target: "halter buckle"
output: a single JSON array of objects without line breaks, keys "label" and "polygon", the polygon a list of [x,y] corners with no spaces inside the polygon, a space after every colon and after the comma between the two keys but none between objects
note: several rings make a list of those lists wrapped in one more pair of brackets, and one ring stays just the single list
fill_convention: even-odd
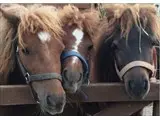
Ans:
[{"label": "halter buckle", "polygon": [[27,84],[30,82],[29,78],[30,74],[27,72],[25,75],[25,77]]}]

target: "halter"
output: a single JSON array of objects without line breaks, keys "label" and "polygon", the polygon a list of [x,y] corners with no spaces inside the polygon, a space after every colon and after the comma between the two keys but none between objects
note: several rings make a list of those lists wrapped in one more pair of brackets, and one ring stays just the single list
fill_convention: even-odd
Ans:
[{"label": "halter", "polygon": [[21,62],[19,58],[19,50],[17,45],[16,54],[16,58],[17,62],[22,74],[25,79],[27,84],[29,84],[34,81],[41,81],[53,79],[57,79],[61,81],[62,81],[62,78],[60,74],[56,73],[48,73],[38,74],[30,75],[30,74],[25,67]]},{"label": "halter", "polygon": [[89,76],[89,67],[88,63],[85,59],[79,52],[72,50],[68,51],[63,51],[63,53],[61,55],[61,62],[64,62],[65,59],[72,56],[77,56],[75,57],[79,58],[83,65],[84,73],[83,72],[84,77],[83,75],[84,80],[84,84],[89,84],[89,78],[88,80]]},{"label": "halter", "polygon": [[119,71],[115,60],[115,68],[118,75],[122,82],[124,80],[122,79],[126,72],[135,67],[143,67],[151,71],[152,73],[151,79],[154,80],[155,79],[157,64],[156,50],[157,49],[153,48],[153,63],[151,64],[147,62],[143,61],[133,61],[129,63],[120,70]]}]

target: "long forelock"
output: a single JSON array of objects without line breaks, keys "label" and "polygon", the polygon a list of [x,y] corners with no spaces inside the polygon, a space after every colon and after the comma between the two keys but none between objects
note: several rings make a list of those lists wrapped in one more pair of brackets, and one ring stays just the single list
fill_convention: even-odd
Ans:
[{"label": "long forelock", "polygon": [[18,31],[19,43],[23,46],[24,46],[24,42],[22,38],[23,33],[29,32],[35,34],[40,31],[39,30],[47,32],[52,33],[52,34],[54,38],[53,40],[56,40],[61,41],[61,36],[64,34],[62,28],[61,22],[57,14],[57,10],[52,6],[40,6],[34,5],[30,7],[29,5],[28,10],[22,17],[21,15],[21,21],[19,25]]},{"label": "long forelock", "polygon": [[94,40],[96,33],[97,32],[100,21],[100,19],[98,11],[97,11],[93,9],[91,9],[84,11],[83,14],[85,17],[84,21],[83,19],[84,28],[90,37],[93,42],[94,42]]},{"label": "long forelock", "polygon": [[67,5],[65,6],[61,9],[59,11],[59,16],[63,24],[63,26],[68,25],[77,25],[78,28],[83,30],[85,32],[90,36],[91,40],[93,40],[94,36],[95,29],[96,31],[99,23],[99,16],[97,11],[95,10],[91,10],[83,11],[83,12],[79,10],[76,6],[71,5]]}]

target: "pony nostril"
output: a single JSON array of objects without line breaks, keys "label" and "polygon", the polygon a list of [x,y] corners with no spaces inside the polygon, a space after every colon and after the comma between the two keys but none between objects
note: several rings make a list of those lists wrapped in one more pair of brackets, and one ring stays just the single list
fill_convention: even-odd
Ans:
[{"label": "pony nostril", "polygon": [[145,88],[147,84],[146,85],[146,81],[142,81],[141,83],[141,87],[144,88]]},{"label": "pony nostril", "polygon": [[51,106],[55,106],[57,108],[61,108],[65,102],[65,96],[58,96],[52,95],[48,95],[46,99],[47,105]]},{"label": "pony nostril", "polygon": [[132,89],[135,87],[134,80],[130,80],[128,84],[129,88]]},{"label": "pony nostril", "polygon": [[63,105],[64,104],[60,102],[56,104],[56,109],[61,109]]},{"label": "pony nostril", "polygon": [[47,99],[46,101],[49,106],[53,106],[53,102],[51,96],[49,95],[48,94]]},{"label": "pony nostril", "polygon": [[69,81],[67,80],[71,81],[69,82],[74,81],[70,84],[74,84],[73,83],[81,81],[83,78],[83,73],[79,72],[71,71],[66,70],[68,69],[64,69],[62,73],[63,78],[65,81]]},{"label": "pony nostril", "polygon": [[65,80],[68,80],[67,74],[67,70],[66,69],[64,70],[63,71],[62,75]]},{"label": "pony nostril", "polygon": [[131,90],[136,89],[147,89],[148,87],[148,81],[146,80],[142,80],[138,81],[134,80],[136,81],[133,80],[130,80],[128,84],[130,89],[133,89]]},{"label": "pony nostril", "polygon": [[81,72],[79,78],[78,82],[80,82],[82,80],[83,74]]},{"label": "pony nostril", "polygon": [[142,79],[140,80],[132,80],[128,81],[128,89],[129,91],[128,92],[132,95],[139,97],[140,97],[146,94],[149,88],[149,82],[146,80]]},{"label": "pony nostril", "polygon": [[146,80],[144,80],[144,89],[148,89],[148,81]]}]

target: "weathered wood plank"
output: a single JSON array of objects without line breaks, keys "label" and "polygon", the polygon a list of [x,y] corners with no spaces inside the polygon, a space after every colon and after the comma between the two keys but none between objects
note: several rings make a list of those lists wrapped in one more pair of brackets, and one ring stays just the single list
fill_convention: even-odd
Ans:
[{"label": "weathered wood plank", "polygon": [[116,103],[118,102],[114,103],[109,103],[109,106],[99,112],[94,115],[95,116],[129,116],[136,112],[137,111],[143,108],[152,102],[147,101],[143,102],[145,101],[141,102],[122,102]]},{"label": "weathered wood plank", "polygon": [[[72,100],[73,102],[77,101],[82,102],[113,102],[120,101],[118,102],[125,101],[159,101],[159,88],[160,84],[156,83],[151,83],[151,87],[150,91],[148,95],[145,99],[142,100],[138,99],[133,99],[129,98],[125,91],[124,86],[124,85],[119,83],[109,84],[100,84],[96,83],[98,84],[91,84],[88,86],[82,86],[81,91],[83,91],[83,92],[75,94],[76,95],[68,95]],[[0,86],[0,105],[13,105],[32,104],[36,104],[32,96],[32,94],[29,86],[25,85],[10,85],[6,86]],[[82,94],[83,93],[85,94]]]},{"label": "weathered wood plank", "polygon": [[153,116],[160,116],[160,101],[155,101],[153,104]]},{"label": "weathered wood plank", "polygon": [[25,104],[35,104],[34,98],[33,98],[30,87],[26,85],[9,85],[5,86],[0,86],[0,105],[10,105],[8,104],[12,105]]},{"label": "weathered wood plank", "polygon": [[[88,95],[88,99],[84,101],[87,102],[96,102],[96,101],[100,102],[109,101],[107,102],[122,101],[141,101],[140,99],[132,99],[126,94],[125,89],[123,84],[113,83],[115,84],[93,84],[87,87],[82,87],[82,91],[83,91]],[[143,100],[142,101],[147,101],[151,100],[149,101],[155,100],[153,99],[159,100],[159,98],[160,84],[158,83],[151,83],[151,87],[149,93],[145,99]]]}]

